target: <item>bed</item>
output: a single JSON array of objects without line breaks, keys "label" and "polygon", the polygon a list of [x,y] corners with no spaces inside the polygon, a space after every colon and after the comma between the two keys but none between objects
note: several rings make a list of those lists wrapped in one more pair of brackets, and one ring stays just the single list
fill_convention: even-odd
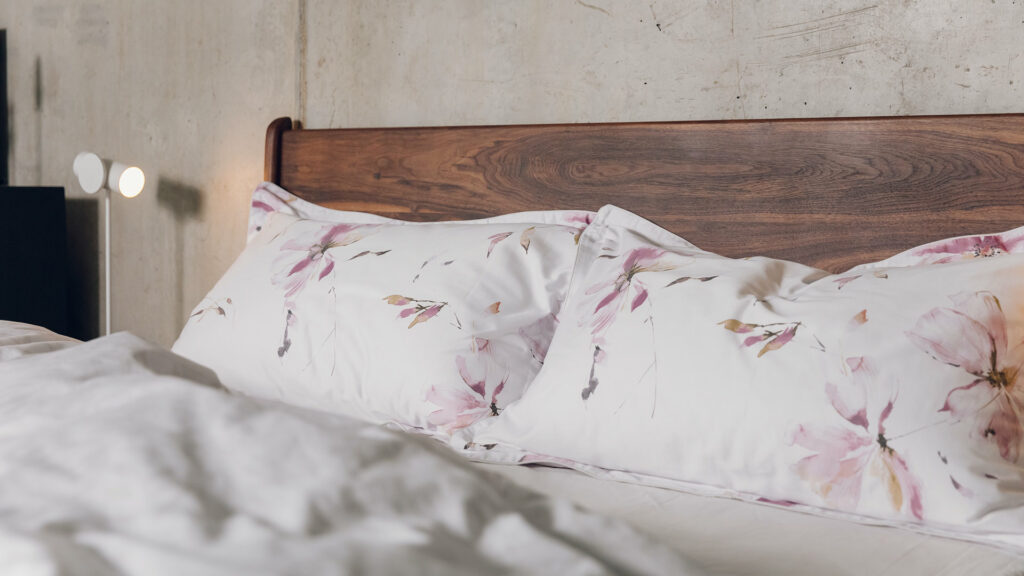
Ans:
[{"label": "bed", "polygon": [[[626,207],[703,248],[729,256],[765,255],[792,260],[837,272],[940,238],[1013,228],[1024,222],[1024,114],[939,117],[824,119],[535,126],[306,130],[285,117],[271,124],[267,133],[265,178],[303,198],[335,209],[367,211],[397,218],[426,221],[477,218],[524,210],[571,208],[596,210],[607,202]],[[770,574],[1021,574],[1024,564],[1017,554],[936,537],[803,515],[778,509],[593,478],[564,468],[481,465],[520,483],[617,517],[662,538],[715,573]]]},{"label": "bed", "polygon": [[[425,397],[379,398],[387,369],[402,369],[392,394],[420,375],[452,333],[472,329],[472,353],[500,355],[502,313],[520,322],[504,358],[554,374],[571,353],[537,337],[570,324],[543,292],[556,284],[569,293],[576,254],[615,218],[648,219],[639,238],[666,238],[667,248],[630,259],[607,299],[630,313],[662,301],[650,279],[677,269],[658,260],[675,249],[717,266],[767,267],[781,277],[787,266],[748,256],[764,255],[820,268],[793,267],[843,301],[881,281],[897,284],[900,270],[867,267],[854,275],[826,276],[943,238],[1008,230],[1024,223],[1024,115],[977,116],[528,126],[309,130],[284,117],[267,128],[264,183],[253,196],[249,246],[233,267],[194,311],[174,350],[192,361],[123,333],[82,344],[31,326],[0,322],[0,563],[9,573],[114,574],[558,573],[707,574],[1021,574],[1024,570],[1018,530],[1005,542],[965,534],[891,527],[888,522],[800,507],[793,501],[710,492],[552,457],[480,441],[505,417],[522,418],[536,384],[522,383],[522,402],[504,400],[515,383],[503,371],[496,386],[462,355],[444,362],[453,379],[469,387],[455,401],[430,385]],[[785,332],[729,319],[712,328],[721,340],[747,338],[727,353],[751,356],[743,367],[784,358],[799,345],[796,323]],[[898,511],[917,514],[918,490],[897,453],[885,446],[881,424],[872,420]],[[412,287],[457,286],[489,270],[506,275],[494,284],[469,282],[474,298],[465,310]],[[728,281],[726,272],[675,278],[659,289],[714,290]],[[828,392],[847,429],[868,428],[874,412],[849,409],[851,397]],[[347,323],[305,306],[314,300],[337,309],[344,284],[359,284]],[[611,377],[596,388],[597,347],[582,400],[595,413],[611,392]],[[991,260],[1012,266],[1022,245],[1018,236],[986,236],[1012,257]],[[401,248],[410,254],[399,290],[383,280]],[[1002,463],[1010,516],[1019,511],[1013,464]],[[345,376],[360,383],[348,397],[322,386]],[[910,273],[938,285],[929,275],[971,265],[957,262]],[[601,330],[629,325],[625,312],[598,320]],[[424,258],[417,248],[440,240],[447,256]],[[949,477],[960,494],[979,489],[958,472]],[[508,283],[534,299],[525,304],[501,295]],[[240,313],[245,306],[269,308],[272,314],[250,321]],[[979,439],[989,455],[1015,447]],[[603,254],[594,260],[618,267],[625,254]],[[572,323],[601,347],[597,327]],[[600,429],[577,445],[600,450]],[[385,319],[383,328],[362,320],[371,312]],[[929,370],[934,359],[923,354],[913,361]],[[343,213],[359,222],[319,221]],[[849,324],[858,330],[869,318],[861,312]],[[262,357],[243,352],[258,340]],[[258,287],[250,281],[255,270],[267,277]],[[406,425],[380,414],[407,414]],[[286,401],[304,385],[304,401]],[[654,331],[653,314],[637,327]],[[438,225],[397,224],[386,217]],[[392,430],[359,421],[390,422]],[[363,373],[347,367],[368,360]]]}]

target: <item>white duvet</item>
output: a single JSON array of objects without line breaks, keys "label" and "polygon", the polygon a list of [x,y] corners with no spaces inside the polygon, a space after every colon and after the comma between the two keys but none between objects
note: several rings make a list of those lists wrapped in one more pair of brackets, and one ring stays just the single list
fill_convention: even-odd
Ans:
[{"label": "white duvet", "polygon": [[[665,546],[627,526],[538,495],[471,468],[457,458],[421,440],[345,418],[262,403],[225,393],[211,372],[130,335],[120,334],[79,345],[27,346],[24,338],[17,339],[21,352],[0,357],[0,569],[0,574],[142,574],[146,575],[267,574],[605,574],[699,574],[698,570]],[[0,322],[0,350],[5,342],[19,326]]]}]

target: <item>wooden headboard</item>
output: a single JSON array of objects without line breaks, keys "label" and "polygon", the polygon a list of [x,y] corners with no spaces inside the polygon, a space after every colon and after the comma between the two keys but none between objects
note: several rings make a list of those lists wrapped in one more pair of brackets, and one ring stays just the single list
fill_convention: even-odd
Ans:
[{"label": "wooden headboard", "polygon": [[301,130],[286,117],[273,121],[267,132],[265,177],[304,199],[334,208],[369,212],[411,220],[471,219],[515,211],[570,208],[595,210],[608,202],[637,213],[708,250],[730,256],[767,255],[839,271],[859,263],[880,259],[915,245],[949,236],[1000,231],[1024,225],[1024,114],[966,116],[511,126]]}]

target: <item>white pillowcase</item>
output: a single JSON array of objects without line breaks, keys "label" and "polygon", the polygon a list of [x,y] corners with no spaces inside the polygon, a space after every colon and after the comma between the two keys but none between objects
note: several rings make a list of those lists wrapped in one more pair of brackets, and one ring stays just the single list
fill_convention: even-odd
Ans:
[{"label": "white pillowcase", "polygon": [[[481,459],[555,462],[589,471],[608,470],[612,476],[784,505],[861,520],[909,526],[924,531],[1024,549],[1024,242],[974,258],[967,241],[950,244],[939,264],[926,265],[932,258],[898,259],[902,266],[874,266],[838,276],[797,264],[760,257],[737,260],[710,254],[630,213],[608,205],[582,236],[574,277],[545,366],[523,397],[498,418],[474,426]],[[1022,229],[1001,236],[1003,241],[1024,236]]]},{"label": "white pillowcase", "polygon": [[[253,192],[249,214],[248,235],[249,240],[259,232],[268,216],[276,212],[292,215],[298,218],[335,222],[371,224],[389,223],[422,224],[393,219],[373,214],[330,209],[301,199],[273,183],[263,181]],[[482,219],[458,221],[464,224],[499,223],[528,223],[557,224],[571,227],[577,230],[576,240],[596,214],[590,211],[570,210],[552,210],[550,211],[531,211],[508,214]]]},{"label": "white pillowcase", "polygon": [[[445,437],[477,420],[497,414],[520,395],[541,366],[555,327],[555,318],[565,294],[586,213],[535,214],[515,215],[488,222],[406,223],[332,210],[329,220],[302,219],[278,210],[268,213],[236,262],[194,311],[172,350],[215,370],[226,387],[245,394],[437,433]],[[570,225],[544,223],[569,217],[579,220]]]}]

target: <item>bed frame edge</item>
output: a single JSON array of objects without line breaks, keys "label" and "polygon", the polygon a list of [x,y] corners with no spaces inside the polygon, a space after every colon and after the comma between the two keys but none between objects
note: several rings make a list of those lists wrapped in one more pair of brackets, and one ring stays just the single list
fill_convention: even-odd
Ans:
[{"label": "bed frame edge", "polygon": [[264,180],[279,185],[281,181],[281,140],[284,132],[289,131],[293,129],[293,123],[291,117],[279,117],[272,121],[267,128],[265,146]]}]

